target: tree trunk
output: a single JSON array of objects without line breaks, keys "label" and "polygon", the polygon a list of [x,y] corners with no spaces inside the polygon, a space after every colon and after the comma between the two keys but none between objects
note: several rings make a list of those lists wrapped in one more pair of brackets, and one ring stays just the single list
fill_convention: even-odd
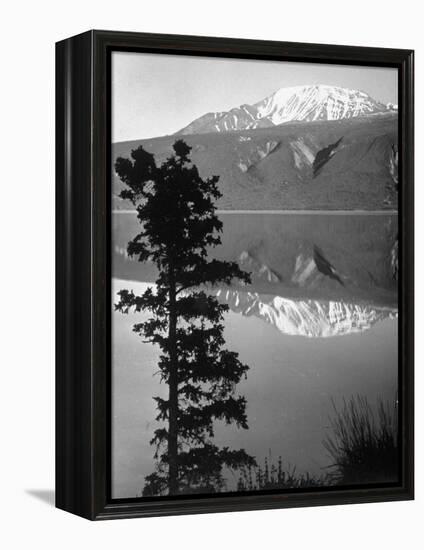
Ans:
[{"label": "tree trunk", "polygon": [[169,302],[170,307],[169,318],[169,331],[168,335],[169,341],[170,372],[169,379],[169,422],[168,445],[169,469],[169,494],[176,494],[178,491],[178,383],[177,360],[176,335],[177,320],[176,309],[176,285],[174,272],[170,268],[170,279]]}]

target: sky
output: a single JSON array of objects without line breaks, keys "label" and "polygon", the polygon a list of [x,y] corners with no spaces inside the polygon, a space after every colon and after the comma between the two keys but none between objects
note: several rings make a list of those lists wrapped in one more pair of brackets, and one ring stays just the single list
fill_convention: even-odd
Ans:
[{"label": "sky", "polygon": [[224,111],[245,103],[250,104],[257,102],[283,87],[314,84],[325,84],[361,90],[383,103],[397,103],[397,69],[368,67],[255,60],[245,60],[127,52],[112,52],[112,142],[149,138],[172,134],[207,112]]}]

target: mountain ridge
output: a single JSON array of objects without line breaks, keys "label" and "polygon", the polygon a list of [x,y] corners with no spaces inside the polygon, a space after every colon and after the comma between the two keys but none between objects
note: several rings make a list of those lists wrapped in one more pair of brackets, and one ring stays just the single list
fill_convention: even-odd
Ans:
[{"label": "mountain ridge", "polygon": [[[391,190],[397,180],[397,113],[392,111],[378,116],[359,117],[329,121],[293,122],[267,128],[259,128],[234,132],[219,132],[191,134],[182,137],[192,149],[191,158],[202,177],[220,176],[219,185],[222,196],[216,207],[225,210],[253,209],[258,210],[277,209],[352,210],[357,209],[372,210],[397,208],[397,196]],[[128,157],[133,149],[141,145],[148,151],[154,154],[157,162],[162,162],[171,155],[176,136],[160,137],[113,144],[112,157],[113,161],[119,156]],[[113,177],[113,207],[119,209],[128,208],[128,203],[117,198],[123,184],[114,172]]]},{"label": "mountain ridge", "polygon": [[174,135],[189,135],[193,134],[230,132],[273,127],[290,122],[302,121],[307,122],[323,120],[339,120],[397,112],[397,106],[392,103],[385,104],[376,100],[363,91],[321,84],[322,85],[309,85],[280,88],[272,94],[253,104],[243,104],[227,111],[209,112],[197,118],[178,131]]}]

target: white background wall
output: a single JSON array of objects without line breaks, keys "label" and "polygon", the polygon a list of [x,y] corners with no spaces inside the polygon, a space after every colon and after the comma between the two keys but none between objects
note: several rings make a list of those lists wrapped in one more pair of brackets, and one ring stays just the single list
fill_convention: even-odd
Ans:
[{"label": "white background wall", "polygon": [[421,214],[423,203],[423,104],[424,91],[422,67],[424,24],[418,0],[391,1],[283,0],[252,1],[104,0],[32,1],[3,3],[1,19],[0,110],[1,165],[0,170],[1,314],[0,453],[0,503],[1,513],[0,544],[4,548],[116,548],[120,547],[167,548],[261,548],[368,549],[423,548],[424,484],[423,474],[424,408],[422,322],[424,267],[420,244],[424,234],[423,215],[417,215],[417,330],[416,380],[417,408],[417,497],[415,502],[392,503],[211,515],[91,523],[57,510],[30,492],[42,490],[48,498],[54,486],[54,42],[92,28],[103,29],[220,36],[416,49],[416,122],[416,211]]}]

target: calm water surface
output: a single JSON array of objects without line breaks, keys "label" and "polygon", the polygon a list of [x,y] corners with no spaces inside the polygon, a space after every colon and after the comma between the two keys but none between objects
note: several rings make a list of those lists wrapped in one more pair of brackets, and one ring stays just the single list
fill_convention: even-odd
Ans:
[{"label": "calm water surface", "polygon": [[[239,352],[241,360],[250,366],[247,379],[238,385],[239,393],[246,396],[249,431],[217,424],[215,443],[244,449],[261,461],[270,456],[276,460],[281,455],[284,463],[296,467],[297,472],[321,473],[331,462],[321,443],[327,432],[332,409],[331,398],[337,402],[356,394],[366,395],[372,404],[379,398],[392,401],[397,397],[397,294],[391,268],[391,251],[397,235],[397,217],[392,215],[311,215],[241,214],[224,214],[223,245],[211,253],[215,256],[236,261],[252,274],[252,286],[221,289],[220,296],[231,308],[225,319],[225,338],[228,349]],[[156,366],[159,350],[131,332],[132,325],[143,320],[144,314],[124,315],[114,312],[112,325],[113,351],[113,478],[113,497],[133,497],[142,492],[144,477],[154,470],[153,449],[149,444],[155,427],[156,411],[152,396],[166,394],[166,387],[160,384]],[[134,214],[115,214],[113,222],[113,294],[125,287],[141,293],[156,277],[154,266],[137,264],[125,257],[125,243],[138,230]],[[228,479],[228,487],[232,488],[236,480]]]}]

